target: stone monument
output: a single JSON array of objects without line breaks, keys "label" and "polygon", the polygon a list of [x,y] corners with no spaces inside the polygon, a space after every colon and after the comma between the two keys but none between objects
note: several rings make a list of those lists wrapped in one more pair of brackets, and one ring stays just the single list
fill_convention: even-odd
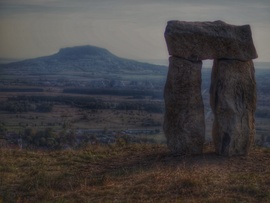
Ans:
[{"label": "stone monument", "polygon": [[221,21],[207,22],[197,22],[169,21],[164,34],[170,56],[169,61],[169,69],[164,90],[165,109],[164,126],[163,126],[169,149],[175,154],[201,154],[203,150],[205,132],[204,109],[201,92],[201,76],[202,60],[207,59],[214,59],[211,79],[210,96],[210,102],[212,110],[214,114],[214,120],[212,134],[216,152],[220,155],[228,156],[237,155],[247,155],[255,135],[254,114],[256,107],[256,84],[254,74],[254,66],[252,60],[258,57],[253,43],[250,25],[237,26],[227,24]]}]

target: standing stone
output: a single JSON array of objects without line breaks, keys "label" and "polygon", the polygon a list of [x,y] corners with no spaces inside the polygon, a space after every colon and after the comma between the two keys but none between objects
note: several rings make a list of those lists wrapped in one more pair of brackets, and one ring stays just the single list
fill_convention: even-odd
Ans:
[{"label": "standing stone", "polygon": [[169,55],[176,56],[190,60],[195,61],[207,59],[234,59],[238,60],[245,61],[257,58],[257,53],[253,43],[251,30],[249,25],[238,26],[227,24],[221,21],[207,22],[196,22],[174,21],[169,21],[164,34],[168,49]]},{"label": "standing stone", "polygon": [[213,65],[211,86],[210,91],[210,104],[215,117],[212,132],[213,140],[215,145],[216,153],[226,156],[239,155],[247,155],[251,145],[252,145],[255,133],[254,114],[256,107],[256,84],[254,74],[254,66],[251,60],[244,62],[233,60],[215,60]]},{"label": "standing stone", "polygon": [[164,91],[165,109],[164,124],[163,128],[167,139],[167,143],[168,147],[173,153],[181,155],[186,154],[202,154],[205,133],[204,108],[201,93],[201,73],[202,63],[201,61],[195,62],[175,57],[170,57],[169,60],[170,64]]}]

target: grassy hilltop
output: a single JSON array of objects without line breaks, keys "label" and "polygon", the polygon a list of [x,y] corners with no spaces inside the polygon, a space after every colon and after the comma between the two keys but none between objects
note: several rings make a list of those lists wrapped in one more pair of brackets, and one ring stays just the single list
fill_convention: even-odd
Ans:
[{"label": "grassy hilltop", "polygon": [[0,149],[0,202],[253,202],[270,202],[270,149],[255,148],[248,157],[236,157],[226,158],[215,155],[211,146],[205,146],[204,154],[199,156],[171,156],[165,145],[143,144],[129,144],[120,141],[116,144],[106,146],[94,145],[78,150],[52,151],[35,151],[12,149]]}]

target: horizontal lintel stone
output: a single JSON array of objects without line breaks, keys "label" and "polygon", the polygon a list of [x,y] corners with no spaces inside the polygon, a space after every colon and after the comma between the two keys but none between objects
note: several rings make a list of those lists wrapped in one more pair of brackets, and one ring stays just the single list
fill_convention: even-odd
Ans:
[{"label": "horizontal lintel stone", "polygon": [[243,61],[247,61],[258,57],[256,50],[253,43],[251,30],[249,25],[235,26],[237,25],[231,25],[221,21],[207,22],[196,22],[174,21],[169,21],[164,34],[167,45],[168,51],[171,56],[181,57],[192,61],[196,61],[208,59],[233,59]]}]

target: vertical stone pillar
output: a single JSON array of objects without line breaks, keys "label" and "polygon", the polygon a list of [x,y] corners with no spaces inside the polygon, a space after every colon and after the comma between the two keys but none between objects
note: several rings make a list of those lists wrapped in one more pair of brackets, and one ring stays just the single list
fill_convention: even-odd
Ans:
[{"label": "vertical stone pillar", "polygon": [[250,147],[252,145],[255,133],[254,117],[254,113],[256,109],[256,84],[254,74],[254,66],[252,60],[246,61],[246,62],[235,60],[223,60],[215,60],[213,66],[210,93],[210,104],[215,117],[213,125],[212,134],[215,147],[217,154],[225,156],[240,155],[247,155]]},{"label": "vertical stone pillar", "polygon": [[201,61],[193,62],[185,59],[174,57],[169,57],[169,68],[166,82],[164,92],[165,107],[164,126],[163,125],[168,147],[173,153],[181,155],[186,154],[202,154],[205,132],[204,109],[201,93],[201,73],[202,63]]}]

